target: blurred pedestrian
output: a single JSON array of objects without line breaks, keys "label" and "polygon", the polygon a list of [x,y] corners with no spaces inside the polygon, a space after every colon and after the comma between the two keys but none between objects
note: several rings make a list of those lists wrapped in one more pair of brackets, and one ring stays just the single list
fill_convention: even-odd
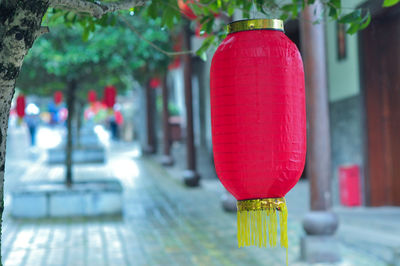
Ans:
[{"label": "blurred pedestrian", "polygon": [[40,113],[40,109],[35,104],[31,103],[26,107],[25,113],[26,111],[25,119],[25,123],[26,123],[29,130],[31,143],[31,147],[36,145],[36,138],[37,128],[40,122],[39,113]]},{"label": "blurred pedestrian", "polygon": [[111,115],[109,122],[112,138],[114,140],[118,140],[119,138],[119,131],[117,122],[114,115],[112,117]]}]

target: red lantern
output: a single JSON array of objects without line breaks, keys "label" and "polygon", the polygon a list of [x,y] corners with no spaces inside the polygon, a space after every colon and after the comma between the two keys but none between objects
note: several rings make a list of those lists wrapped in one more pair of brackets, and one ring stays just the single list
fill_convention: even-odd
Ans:
[{"label": "red lantern", "polygon": [[18,118],[21,120],[24,118],[25,114],[25,107],[26,103],[25,96],[21,94],[17,97],[16,104],[16,110]]},{"label": "red lantern", "polygon": [[152,78],[150,81],[150,88],[154,89],[158,88],[161,84],[161,82],[159,78]]},{"label": "red lantern", "polygon": [[[179,68],[181,63],[180,56],[175,56],[174,60],[168,65],[168,69],[171,70],[173,70]],[[176,38],[175,43],[173,46],[173,50],[176,52],[180,52],[182,49],[182,35],[180,35]]]},{"label": "red lantern", "polygon": [[298,181],[304,168],[306,149],[306,125],[304,71],[300,54],[295,44],[290,41],[283,32],[283,21],[277,20],[256,19],[233,22],[228,27],[229,34],[216,51],[211,64],[211,102],[213,149],[216,171],[223,185],[238,201],[238,247],[253,245],[266,246],[269,234],[269,245],[276,246],[277,214],[280,213],[281,245],[287,248],[287,211],[284,196]]},{"label": "red lantern", "polygon": [[89,90],[88,95],[88,102],[91,104],[95,103],[97,99],[97,95],[96,91],[92,90]]},{"label": "red lantern", "polygon": [[193,4],[194,1],[192,0],[178,0],[178,5],[182,14],[186,16],[187,18],[191,20],[195,20],[197,17],[192,10],[188,4]]},{"label": "red lantern", "polygon": [[54,101],[56,105],[58,105],[62,102],[63,98],[63,95],[61,91],[56,91],[54,94]]},{"label": "red lantern", "polygon": [[103,102],[106,106],[107,108],[111,109],[114,107],[116,100],[116,88],[113,86],[106,86],[104,89]]},{"label": "red lantern", "polygon": [[175,59],[168,65],[168,69],[171,70],[177,69],[179,68],[181,63],[180,58],[181,57],[175,57]]},{"label": "red lantern", "polygon": [[122,125],[124,121],[122,114],[120,111],[115,111],[114,115],[116,123],[119,125]]}]

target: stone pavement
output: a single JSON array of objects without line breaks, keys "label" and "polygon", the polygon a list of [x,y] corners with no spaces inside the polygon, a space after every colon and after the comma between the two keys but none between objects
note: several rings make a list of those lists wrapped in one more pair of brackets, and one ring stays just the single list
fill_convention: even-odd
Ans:
[{"label": "stone pavement", "polygon": [[[216,179],[203,180],[200,188],[187,188],[183,186],[175,169],[166,169],[160,166],[154,158],[138,157],[139,152],[134,144],[114,143],[108,151],[108,162],[103,165],[79,165],[74,168],[75,180],[86,180],[102,178],[118,178],[124,186],[124,214],[122,218],[116,217],[89,219],[66,219],[14,220],[7,215],[10,204],[6,204],[2,241],[3,265],[72,265],[217,265],[285,265],[285,250],[281,249],[237,248],[236,237],[236,214],[227,213],[222,210],[220,203],[220,196],[223,189]],[[6,166],[6,194],[21,182],[30,182],[42,179],[61,180],[63,175],[63,167],[45,165],[43,155],[32,158],[19,158],[10,156]],[[302,232],[300,217],[305,212],[308,195],[303,194],[305,184],[299,184],[298,189],[294,189],[288,197],[289,209],[289,265],[305,265],[299,261],[299,238]],[[384,261],[377,256],[350,244],[342,243],[340,246],[344,261],[336,265],[369,265],[373,266],[386,265]],[[11,142],[8,149],[15,148],[21,144]]]}]

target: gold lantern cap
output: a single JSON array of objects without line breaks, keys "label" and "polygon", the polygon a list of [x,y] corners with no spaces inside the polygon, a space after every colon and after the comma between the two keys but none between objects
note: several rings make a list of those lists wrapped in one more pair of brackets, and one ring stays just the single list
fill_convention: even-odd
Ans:
[{"label": "gold lantern cap", "polygon": [[281,197],[283,198],[267,198],[259,199],[239,200],[237,202],[237,210],[240,211],[256,211],[267,210],[269,209],[274,210],[274,209],[279,211],[285,207],[282,206],[286,204],[285,198]]},{"label": "gold lantern cap", "polygon": [[228,34],[229,34],[242,31],[257,30],[275,30],[284,31],[284,24],[282,20],[276,19],[247,19],[245,20],[241,20],[235,21],[229,24],[228,24],[227,28]]}]

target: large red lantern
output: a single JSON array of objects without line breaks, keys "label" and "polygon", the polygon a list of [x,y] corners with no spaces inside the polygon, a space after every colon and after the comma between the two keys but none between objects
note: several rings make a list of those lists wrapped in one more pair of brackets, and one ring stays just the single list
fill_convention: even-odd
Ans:
[{"label": "large red lantern", "polygon": [[295,44],[290,41],[283,31],[283,22],[279,20],[258,19],[233,22],[228,27],[228,35],[215,52],[211,66],[211,102],[213,149],[216,171],[223,185],[238,201],[238,247],[253,245],[260,246],[275,246],[277,242],[277,214],[280,214],[279,222],[281,229],[281,246],[287,248],[287,211],[284,196],[298,181],[304,168],[306,149],[306,123],[304,74],[301,56]]},{"label": "large red lantern", "polygon": [[90,104],[94,104],[95,103],[97,99],[97,95],[96,91],[92,90],[89,90],[88,95],[88,101]]},{"label": "large red lantern", "polygon": [[107,108],[111,109],[114,107],[116,100],[116,88],[113,86],[106,86],[104,89],[103,102],[106,106]]},{"label": "large red lantern", "polygon": [[21,94],[17,97],[16,104],[16,110],[18,118],[21,120],[24,118],[25,114],[25,109],[26,103],[25,96]]},{"label": "large red lantern", "polygon": [[56,91],[53,96],[55,104],[57,105],[61,104],[61,103],[63,99],[63,93],[60,91]]}]

